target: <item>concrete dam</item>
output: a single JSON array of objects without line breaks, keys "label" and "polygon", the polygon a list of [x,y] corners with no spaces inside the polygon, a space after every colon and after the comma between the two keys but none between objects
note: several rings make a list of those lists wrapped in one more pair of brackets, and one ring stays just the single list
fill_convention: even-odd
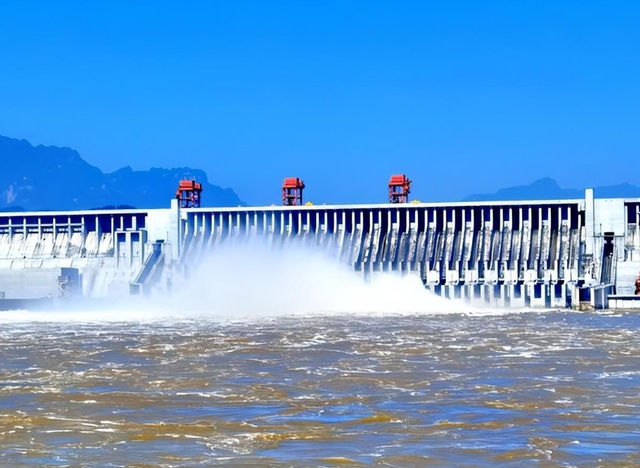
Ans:
[{"label": "concrete dam", "polygon": [[162,293],[217,248],[259,237],[278,250],[297,243],[323,251],[367,278],[385,272],[419,277],[426,288],[442,296],[483,302],[495,306],[526,307],[634,307],[634,282],[640,269],[640,199],[598,199],[589,188],[582,199],[567,200],[351,205],[284,206],[221,208],[182,208],[175,199],[167,209],[96,210],[61,212],[0,213],[0,299],[10,301],[77,296],[91,298]]}]

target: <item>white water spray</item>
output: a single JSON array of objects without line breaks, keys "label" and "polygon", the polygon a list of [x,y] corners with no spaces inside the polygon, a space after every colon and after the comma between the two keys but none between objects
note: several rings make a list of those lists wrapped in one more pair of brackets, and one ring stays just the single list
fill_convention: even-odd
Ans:
[{"label": "white water spray", "polygon": [[270,316],[286,314],[343,313],[426,313],[469,312],[470,306],[461,302],[443,299],[425,290],[420,279],[416,275],[402,276],[391,273],[375,273],[369,282],[365,282],[363,275],[321,252],[295,245],[279,250],[268,249],[260,243],[224,247],[214,251],[175,293],[171,298],[192,310],[225,317],[242,316]]},{"label": "white water spray", "polygon": [[180,319],[249,319],[290,315],[339,314],[445,314],[449,313],[500,314],[506,311],[477,308],[463,301],[444,299],[426,290],[417,275],[400,276],[396,273],[376,272],[367,283],[362,274],[341,263],[327,253],[292,243],[285,249],[268,248],[264,242],[248,242],[234,245],[227,244],[218,247],[198,260],[198,265],[187,277],[176,283],[170,294],[160,294],[153,297],[109,299],[99,304],[81,304],[60,310],[38,311],[17,311],[0,314],[0,322],[39,321],[111,322]]}]

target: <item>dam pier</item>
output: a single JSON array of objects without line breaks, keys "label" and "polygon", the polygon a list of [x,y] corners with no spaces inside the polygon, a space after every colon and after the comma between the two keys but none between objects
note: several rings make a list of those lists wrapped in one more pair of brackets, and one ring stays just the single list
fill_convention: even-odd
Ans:
[{"label": "dam pier", "polygon": [[159,294],[171,284],[178,284],[186,268],[207,260],[207,253],[232,242],[261,238],[274,248],[285,249],[296,243],[325,251],[367,278],[383,272],[417,276],[430,291],[445,297],[476,301],[498,307],[534,307],[573,308],[640,307],[634,296],[634,282],[640,270],[640,199],[600,199],[588,188],[583,199],[437,203],[403,203],[364,205],[305,205],[220,208],[186,207],[177,199],[171,200],[170,208],[0,213],[0,299],[13,302],[65,297],[108,298],[113,296]]}]

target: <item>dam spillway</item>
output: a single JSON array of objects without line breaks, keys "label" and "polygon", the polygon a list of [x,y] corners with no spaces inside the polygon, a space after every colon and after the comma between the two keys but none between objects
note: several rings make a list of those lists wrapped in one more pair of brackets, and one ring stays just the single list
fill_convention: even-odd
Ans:
[{"label": "dam spillway", "polygon": [[348,205],[282,206],[219,208],[180,208],[175,199],[167,209],[97,210],[62,212],[0,213],[0,295],[7,299],[32,299],[72,294],[95,298],[136,294],[153,294],[180,280],[186,271],[226,244],[261,238],[276,249],[298,244],[322,250],[366,277],[386,272],[419,277],[426,288],[446,297],[481,301],[498,306],[527,307],[575,307],[584,302],[596,307],[606,307],[608,296],[631,294],[640,265],[640,199],[596,199],[588,189],[583,199],[566,200]]}]

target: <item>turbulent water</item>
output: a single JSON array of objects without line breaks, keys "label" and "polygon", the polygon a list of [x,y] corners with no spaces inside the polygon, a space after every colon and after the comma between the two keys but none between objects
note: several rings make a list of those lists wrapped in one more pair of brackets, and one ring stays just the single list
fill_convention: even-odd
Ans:
[{"label": "turbulent water", "polygon": [[414,467],[433,466],[640,466],[640,316],[564,312],[485,314],[344,314],[265,317],[239,321],[205,318],[91,322],[62,320],[0,321],[0,467],[200,467],[204,466],[267,467],[348,466]]}]

